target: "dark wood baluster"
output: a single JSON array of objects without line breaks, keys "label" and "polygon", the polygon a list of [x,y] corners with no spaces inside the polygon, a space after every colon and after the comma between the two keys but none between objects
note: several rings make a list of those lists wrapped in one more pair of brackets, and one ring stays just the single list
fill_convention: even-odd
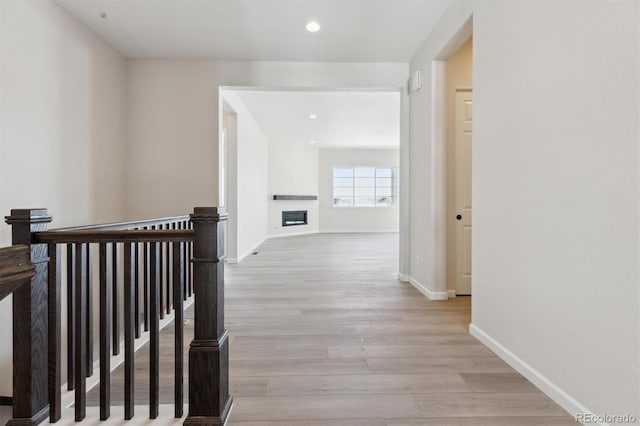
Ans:
[{"label": "dark wood baluster", "polygon": [[133,273],[134,299],[134,306],[135,310],[134,314],[135,320],[135,339],[139,338],[141,334],[140,295],[139,259],[140,259],[139,252],[140,254],[140,249],[139,244],[135,243],[133,247],[132,253]]},{"label": "dark wood baluster", "polygon": [[86,352],[87,348],[85,340],[86,338],[86,303],[82,303],[86,298],[86,286],[82,284],[86,281],[86,252],[84,244],[75,244],[76,262],[76,284],[75,288],[76,294],[75,315],[76,320],[75,335],[76,344],[75,349],[75,420],[80,421],[84,419],[86,414]]},{"label": "dark wood baluster", "polygon": [[120,284],[119,275],[119,269],[118,265],[119,259],[119,250],[118,245],[114,243],[112,246],[112,308],[112,351],[113,355],[119,355],[120,351],[120,321],[119,308],[120,304],[119,291]]},{"label": "dark wood baluster", "polygon": [[184,360],[184,323],[183,300],[183,281],[184,275],[183,273],[184,243],[174,242],[172,255],[173,257],[173,297],[175,317],[175,331],[174,335],[175,339],[175,369],[174,373],[175,379],[175,390],[174,394],[175,398],[175,417],[179,418],[183,416],[184,392],[183,376]]},{"label": "dark wood baluster", "polygon": [[[187,285],[187,267],[188,259],[186,249],[187,249],[187,245],[185,242],[182,247],[183,251],[182,264],[182,272],[183,278],[182,276],[183,290],[183,301],[186,301],[188,296]],[[180,222],[179,229],[186,229],[186,222]]]},{"label": "dark wood baluster", "polygon": [[67,250],[66,248],[67,258],[67,331],[67,386],[68,390],[74,390],[75,384],[75,327],[75,276],[75,244],[67,244]]},{"label": "dark wood baluster", "polygon": [[85,245],[86,255],[86,316],[86,326],[85,330],[86,334],[86,343],[87,347],[86,352],[86,377],[91,377],[93,374],[93,269],[92,248],[91,244]]},{"label": "dark wood baluster", "polygon": [[[158,278],[159,282],[159,315],[160,319],[164,319],[164,283],[164,265],[165,267],[164,258],[164,243],[158,243],[158,258],[157,260],[159,264]],[[162,225],[158,225],[155,229],[162,229]]]},{"label": "dark wood baluster", "polygon": [[109,317],[111,310],[111,290],[109,287],[112,281],[112,269],[109,260],[113,261],[113,257],[108,255],[113,253],[105,242],[99,245],[99,276],[100,310],[99,314],[100,336],[100,420],[107,420],[110,416],[110,366],[111,322]]},{"label": "dark wood baluster", "polygon": [[[186,267],[187,274],[186,281],[187,292],[188,298],[192,296],[193,287],[192,282],[192,267],[191,263],[192,253],[193,246],[191,242],[188,242],[186,252],[187,258],[185,263]],[[192,229],[190,222],[186,221],[186,229]]]},{"label": "dark wood baluster", "polygon": [[[190,256],[188,264],[190,269],[190,284],[191,294],[193,295],[195,294],[194,277],[194,266],[191,260],[194,256],[194,244],[192,240],[189,244],[190,244]],[[189,229],[194,230],[193,224],[189,221]]]},{"label": "dark wood baluster", "polygon": [[159,332],[160,296],[161,292],[160,283],[159,243],[151,243],[150,246],[150,345],[150,378],[149,403],[150,419],[154,419],[158,417],[159,401]]},{"label": "dark wood baluster", "polygon": [[124,250],[124,326],[125,348],[125,395],[124,399],[125,407],[125,420],[130,420],[134,414],[134,337],[135,331],[134,316],[135,312],[134,305],[135,295],[133,283],[133,276],[134,268],[132,262],[132,243],[124,243]]},{"label": "dark wood baluster", "polygon": [[[172,286],[175,287],[179,283],[182,282],[178,279],[176,279],[175,266],[176,268],[175,262],[173,262],[172,278]],[[176,302],[175,297],[176,291],[174,287],[173,289],[172,307],[175,311],[176,306]],[[177,223],[173,222],[174,223],[171,223],[170,229],[175,230],[177,229]],[[173,245],[173,250],[172,255],[175,259],[175,254],[174,254],[176,247],[177,246]],[[182,294],[182,292],[179,293]]]},{"label": "dark wood baluster", "polygon": [[[143,300],[144,322],[144,332],[149,331],[149,266],[148,262],[149,250],[149,243],[143,243],[142,246],[143,254],[142,252],[143,262]],[[146,230],[149,228],[145,227],[144,229]]]},{"label": "dark wood baluster", "polygon": [[[165,266],[164,276],[165,284],[166,297],[166,301],[165,310],[166,314],[171,314],[171,305],[170,301],[172,296],[171,291],[171,282],[172,284],[170,269],[171,263],[171,259],[170,253],[171,245],[168,243],[163,243],[163,254]],[[170,224],[165,224],[164,229],[170,230]]]},{"label": "dark wood baluster", "polygon": [[50,422],[57,422],[61,417],[61,311],[61,277],[60,270],[61,264],[60,253],[61,251],[56,244],[48,244],[48,251],[50,259],[49,263],[48,280],[48,385],[50,413]]}]

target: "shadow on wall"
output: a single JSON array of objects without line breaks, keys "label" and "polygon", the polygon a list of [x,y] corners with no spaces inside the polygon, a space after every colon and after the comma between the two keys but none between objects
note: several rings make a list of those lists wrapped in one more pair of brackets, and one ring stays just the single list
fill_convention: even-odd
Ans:
[{"label": "shadow on wall", "polygon": [[[126,136],[125,119],[126,66],[124,58],[83,26],[63,12],[52,2],[22,1],[18,2],[2,2],[3,76],[1,91],[3,95],[0,170],[0,212],[3,217],[13,208],[46,207],[53,214],[55,227],[124,219],[125,149]],[[0,347],[0,395],[11,395],[11,344]],[[8,299],[0,304],[0,321],[8,325],[0,331],[0,341],[11,341],[11,303]],[[10,228],[3,223],[0,227],[0,245],[10,245]]]}]

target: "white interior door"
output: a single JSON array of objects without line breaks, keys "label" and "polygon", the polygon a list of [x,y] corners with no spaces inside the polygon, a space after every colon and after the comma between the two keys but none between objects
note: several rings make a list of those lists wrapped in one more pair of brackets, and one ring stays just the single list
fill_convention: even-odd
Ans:
[{"label": "white interior door", "polygon": [[472,263],[471,252],[472,224],[472,140],[472,92],[467,90],[456,92],[456,104],[455,123],[456,127],[455,144],[456,181],[455,196],[455,213],[456,263],[455,291],[457,295],[471,295],[471,267]]}]

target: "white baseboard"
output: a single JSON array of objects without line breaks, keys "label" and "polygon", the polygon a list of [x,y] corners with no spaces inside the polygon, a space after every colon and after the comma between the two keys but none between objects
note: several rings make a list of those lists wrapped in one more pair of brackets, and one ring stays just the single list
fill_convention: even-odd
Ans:
[{"label": "white baseboard", "polygon": [[402,282],[409,282],[410,280],[408,275],[407,274],[403,274],[399,272],[398,275],[398,280]]},{"label": "white baseboard", "polygon": [[[594,414],[578,401],[534,368],[474,324],[470,324],[469,329],[470,333],[512,367],[526,378],[571,415],[575,418],[578,413],[589,415]],[[605,423],[596,423],[603,426],[609,426]]]},{"label": "white baseboard", "polygon": [[282,238],[307,235],[317,234],[318,233],[317,229],[316,231],[305,231],[297,232],[282,234],[269,235],[267,238],[268,239]]},{"label": "white baseboard", "polygon": [[448,298],[456,298],[456,290],[454,289],[447,289]]},{"label": "white baseboard", "polygon": [[268,238],[269,237],[265,237],[258,243],[253,246],[248,250],[243,253],[238,259],[238,263],[241,262],[247,257],[257,250],[261,245],[265,243]]},{"label": "white baseboard", "polygon": [[429,299],[432,300],[448,300],[448,295],[446,291],[435,292],[429,289],[424,285],[413,278],[409,276],[409,281],[412,285]]},{"label": "white baseboard", "polygon": [[257,244],[256,244],[250,249],[246,251],[241,255],[237,258],[225,258],[226,263],[231,264],[237,264],[241,262],[255,251],[263,244],[264,244],[269,237],[265,237],[262,241]]},{"label": "white baseboard", "polygon": [[320,230],[319,233],[330,233],[334,234],[353,233],[399,233],[399,230],[379,229],[370,229],[364,230],[360,229],[357,229],[353,230]]}]

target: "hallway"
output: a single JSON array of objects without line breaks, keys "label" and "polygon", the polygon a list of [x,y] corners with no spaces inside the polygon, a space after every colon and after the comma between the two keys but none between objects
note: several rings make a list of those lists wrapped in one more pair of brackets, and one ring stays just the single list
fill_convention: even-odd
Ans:
[{"label": "hallway", "polygon": [[[431,302],[409,284],[397,281],[397,234],[317,234],[303,237],[271,239],[260,247],[259,252],[237,265],[228,265],[226,272],[226,326],[231,336],[231,392],[235,401],[228,426],[279,426],[294,425],[317,426],[501,425],[568,425],[576,423],[565,412],[469,334],[470,299],[462,297],[444,302]],[[145,404],[148,387],[146,365],[148,353],[144,348],[136,354],[136,404]],[[161,404],[172,404],[173,369],[167,363],[166,376],[161,378]],[[112,375],[113,404],[122,403],[122,368]],[[160,333],[167,346],[160,354],[172,360],[172,326]],[[88,404],[97,404],[97,388],[88,395]],[[188,322],[184,333],[191,334],[193,324]]]}]

